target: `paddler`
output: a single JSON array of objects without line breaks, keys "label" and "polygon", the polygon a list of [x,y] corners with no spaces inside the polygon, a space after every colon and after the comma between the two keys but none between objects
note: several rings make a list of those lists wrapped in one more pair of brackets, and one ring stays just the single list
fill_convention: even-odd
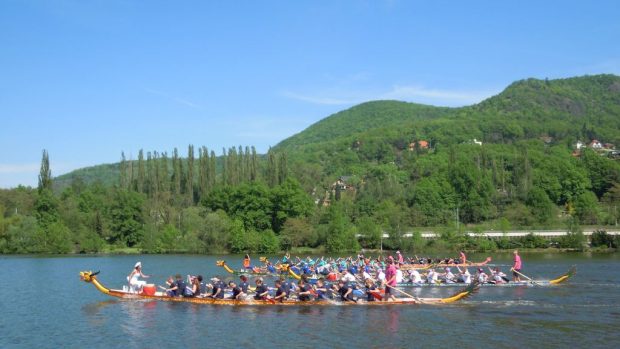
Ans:
[{"label": "paddler", "polygon": [[211,279],[212,283],[212,294],[207,297],[218,299],[223,299],[224,297],[224,288],[220,281],[218,277],[214,277]]},{"label": "paddler", "polygon": [[464,270],[461,270],[457,265],[457,268],[459,272],[459,280],[464,283],[469,284],[471,283],[471,275],[467,267],[464,267]]},{"label": "paddler", "polygon": [[357,302],[357,300],[354,296],[352,292],[353,292],[353,288],[346,285],[344,281],[342,280],[341,279],[336,287],[337,291],[340,296],[342,301],[350,301]]},{"label": "paddler", "polygon": [[229,281],[228,286],[232,291],[232,294],[231,299],[238,300],[242,300],[245,296],[245,294],[240,287],[235,284],[233,280]]},{"label": "paddler", "polygon": [[327,296],[328,290],[325,285],[324,278],[319,278],[316,283],[315,287],[314,288],[316,295],[316,299],[319,300],[323,300],[328,298]]},{"label": "paddler", "polygon": [[417,269],[413,269],[409,271],[409,273],[411,282],[415,284],[420,284],[423,282],[420,274],[418,270]]},{"label": "paddler", "polygon": [[494,271],[491,267],[488,267],[488,268],[493,282],[497,284],[505,283],[505,282],[509,281],[509,280],[503,272],[502,273],[499,267],[495,267]]},{"label": "paddler", "polygon": [[263,284],[263,279],[261,278],[257,278],[256,281],[256,287],[254,299],[257,300],[263,300],[268,298],[269,289]]},{"label": "paddler", "polygon": [[250,269],[251,269],[251,260],[249,254],[246,254],[243,260],[243,268],[247,270]]},{"label": "paddler", "polygon": [[481,267],[480,269],[479,267],[478,272],[478,278],[477,276],[478,281],[480,284],[484,284],[484,283],[488,282],[488,276]]},{"label": "paddler", "polygon": [[434,284],[438,282],[438,274],[432,267],[428,272],[426,278],[427,276],[427,283],[432,284]]},{"label": "paddler", "polygon": [[465,255],[464,251],[461,250],[459,254],[459,264],[466,265],[467,261],[466,255]]},{"label": "paddler", "polygon": [[[375,299],[379,298],[380,300],[380,293],[375,284],[373,280],[369,278],[365,280],[365,284],[367,297],[367,301],[370,302],[375,301]],[[379,297],[376,296],[379,295]]]},{"label": "paddler", "polygon": [[298,297],[299,301],[310,301],[311,299],[312,292],[311,291],[311,287],[305,282],[304,278],[303,278],[299,280],[298,285]]},{"label": "paddler", "polygon": [[454,283],[455,281],[455,277],[450,268],[451,267],[446,266],[444,270],[445,271],[442,276],[446,284],[447,283]]},{"label": "paddler", "polygon": [[241,289],[243,293],[248,294],[248,290],[249,286],[247,276],[245,275],[240,275],[240,281],[239,286]]},{"label": "paddler", "polygon": [[282,281],[280,280],[276,280],[274,284],[275,284],[276,291],[275,292],[275,296],[273,299],[278,302],[283,302],[284,298],[285,300],[287,296],[286,293],[286,291],[282,285]]},{"label": "paddler", "polygon": [[399,264],[404,264],[404,258],[400,251],[398,250],[396,253],[397,256],[397,260]]}]

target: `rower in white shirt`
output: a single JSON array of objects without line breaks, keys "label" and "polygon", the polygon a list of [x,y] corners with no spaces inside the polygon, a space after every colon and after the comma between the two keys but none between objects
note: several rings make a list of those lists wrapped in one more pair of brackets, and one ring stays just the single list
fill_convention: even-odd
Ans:
[{"label": "rower in white shirt", "polygon": [[455,277],[450,268],[449,267],[445,267],[445,273],[443,274],[443,278],[446,284],[447,283],[454,283],[455,281]]},{"label": "rower in white shirt", "polygon": [[432,269],[430,269],[427,274],[427,283],[432,284],[437,283],[438,279],[438,274]]},{"label": "rower in white shirt", "polygon": [[500,283],[505,283],[507,279],[505,274],[497,267],[493,270],[489,267],[488,268],[490,273],[493,281],[497,284]]},{"label": "rower in white shirt", "polygon": [[410,274],[410,278],[412,283],[416,283],[418,284],[423,282],[420,273],[415,269],[414,269],[409,272]]},{"label": "rower in white shirt", "polygon": [[457,266],[457,268],[459,272],[460,279],[461,279],[463,283],[470,284],[472,279],[469,270],[465,266],[464,271],[462,270]]},{"label": "rower in white shirt", "polygon": [[377,279],[382,285],[385,281],[385,275],[384,271],[380,268],[377,268]]},{"label": "rower in white shirt", "polygon": [[485,271],[481,268],[479,268],[478,271],[478,282],[481,283],[486,283],[488,280],[488,275],[483,272]]},{"label": "rower in white shirt", "polygon": [[363,280],[372,279],[373,279],[371,275],[364,269],[363,270],[362,274]]},{"label": "rower in white shirt", "polygon": [[348,270],[346,270],[343,275],[341,279],[341,280],[345,281],[345,283],[351,282],[355,282],[356,280],[355,276]]},{"label": "rower in white shirt", "polygon": [[396,269],[396,274],[395,279],[396,277],[396,283],[402,283],[403,281],[403,274],[401,269],[399,268]]}]

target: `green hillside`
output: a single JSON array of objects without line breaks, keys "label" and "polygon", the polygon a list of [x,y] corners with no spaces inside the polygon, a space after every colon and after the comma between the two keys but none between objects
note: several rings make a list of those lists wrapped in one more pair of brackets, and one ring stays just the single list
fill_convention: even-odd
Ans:
[{"label": "green hillside", "polygon": [[446,115],[451,112],[451,108],[444,108],[397,101],[373,101],[358,105],[330,116],[312,125],[302,132],[279,143],[276,147],[289,150],[302,147],[309,144],[319,143],[344,137],[349,137],[358,133],[386,127],[397,128],[417,120],[438,118]]},{"label": "green hillside", "polygon": [[363,175],[368,165],[398,161],[400,155],[412,142],[420,140],[428,141],[433,149],[439,149],[458,144],[471,143],[473,138],[486,144],[509,145],[524,141],[545,139],[552,145],[562,144],[568,146],[578,140],[589,141],[597,138],[606,143],[620,144],[620,77],[612,75],[599,75],[549,81],[532,79],[515,82],[501,93],[476,105],[459,108],[438,108],[400,102],[369,102],[335,114],[313,125],[306,130],[283,141],[273,149],[288,152],[293,160],[302,165],[310,163],[321,166],[320,172],[328,175],[351,174]]},{"label": "green hillside", "polygon": [[82,168],[73,171],[66,174],[61,175],[54,178],[54,191],[60,192],[71,185],[71,183],[78,179],[88,184],[98,182],[105,186],[110,186],[118,183],[120,174],[120,167],[118,162],[114,164],[105,164]]}]

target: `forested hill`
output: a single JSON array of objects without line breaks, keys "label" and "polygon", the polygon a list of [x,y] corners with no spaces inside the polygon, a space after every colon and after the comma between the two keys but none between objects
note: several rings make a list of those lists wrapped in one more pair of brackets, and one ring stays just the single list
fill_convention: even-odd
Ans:
[{"label": "forested hill", "polygon": [[323,142],[353,135],[373,129],[388,128],[397,128],[416,120],[429,119],[445,116],[451,112],[451,108],[437,107],[398,101],[373,101],[361,104],[332,115],[312,125],[303,131],[279,143],[276,148],[286,149],[297,148],[304,145]]},{"label": "forested hill", "polygon": [[445,143],[462,142],[472,137],[489,142],[536,138],[545,133],[562,138],[571,136],[575,138],[582,132],[599,135],[613,143],[620,141],[617,130],[620,126],[620,77],[613,75],[597,75],[553,80],[528,79],[515,82],[499,94],[472,106],[457,108],[443,108],[396,101],[378,101],[364,103],[332,115],[312,125],[302,132],[279,143],[274,149],[289,151],[317,143],[351,137],[362,132],[374,133],[378,130],[396,131],[404,128],[415,129],[415,136],[440,140]]},{"label": "forested hill", "polygon": [[54,191],[59,192],[71,185],[71,183],[77,180],[86,183],[93,183],[98,182],[105,186],[111,186],[115,184],[118,184],[120,176],[120,167],[118,162],[113,164],[104,164],[88,167],[78,169],[66,174],[61,175],[55,178],[53,183]]}]

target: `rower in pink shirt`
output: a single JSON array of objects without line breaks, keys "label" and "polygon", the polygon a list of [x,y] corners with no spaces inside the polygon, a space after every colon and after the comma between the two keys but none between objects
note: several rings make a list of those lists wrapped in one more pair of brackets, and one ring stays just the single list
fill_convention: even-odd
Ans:
[{"label": "rower in pink shirt", "polygon": [[521,257],[519,256],[518,251],[519,250],[514,250],[514,263],[512,268],[513,272],[513,281],[517,282],[521,281],[520,278],[520,271],[522,267]]},{"label": "rower in pink shirt", "polygon": [[387,299],[395,300],[392,289],[396,287],[397,284],[396,279],[396,267],[394,264],[395,262],[392,256],[388,256],[388,266],[385,274],[386,282],[385,295],[384,300],[389,300]]}]

